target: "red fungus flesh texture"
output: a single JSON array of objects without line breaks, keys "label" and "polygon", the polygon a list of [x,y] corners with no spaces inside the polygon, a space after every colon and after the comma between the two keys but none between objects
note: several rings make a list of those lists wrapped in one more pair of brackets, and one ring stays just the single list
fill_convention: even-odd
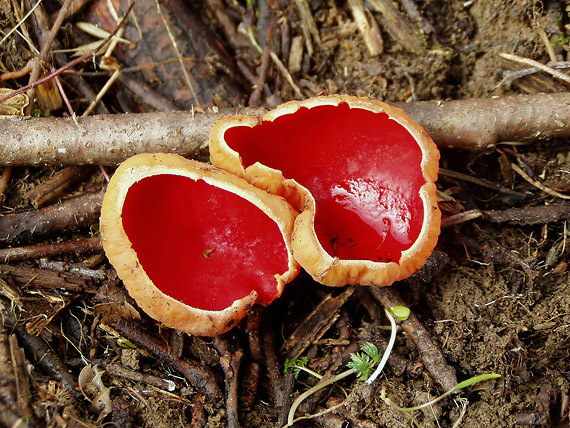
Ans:
[{"label": "red fungus flesh texture", "polygon": [[166,174],[147,177],[132,185],[129,189],[123,206],[122,217],[123,226],[141,265],[156,287],[168,295],[192,307],[205,310],[222,310],[230,306],[234,301],[250,294],[252,290],[258,290],[258,302],[269,303],[277,296],[275,275],[288,271],[288,255],[281,231],[275,222],[254,204],[235,194],[209,184],[201,180],[196,181],[182,176]]},{"label": "red fungus flesh texture", "polygon": [[256,162],[282,171],[284,178],[292,178],[311,192],[317,203],[315,229],[322,246],[331,256],[352,260],[371,260],[377,262],[399,261],[402,252],[410,247],[417,238],[421,230],[424,212],[419,190],[426,182],[421,170],[422,152],[416,141],[404,127],[389,118],[387,114],[349,107],[346,102],[337,106],[319,106],[308,109],[302,106],[297,112],[278,117],[272,122],[266,121],[252,128],[243,126],[229,128],[224,136],[229,147],[239,153],[246,168]]}]

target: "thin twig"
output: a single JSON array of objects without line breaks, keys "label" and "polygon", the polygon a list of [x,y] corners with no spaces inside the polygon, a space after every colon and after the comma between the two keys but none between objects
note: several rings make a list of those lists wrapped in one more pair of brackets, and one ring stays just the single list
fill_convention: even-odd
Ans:
[{"label": "thin twig", "polygon": [[282,353],[286,355],[288,359],[298,358],[313,342],[321,338],[338,319],[340,308],[345,304],[355,291],[355,287],[347,287],[343,292],[336,296],[328,293],[287,339],[283,345]]},{"label": "thin twig", "polygon": [[145,349],[156,358],[169,364],[183,374],[190,383],[201,390],[211,400],[213,405],[219,407],[222,395],[212,374],[205,368],[193,361],[186,359],[183,360],[174,358],[168,353],[168,348],[166,344],[144,332],[140,326],[122,319],[116,323],[115,327],[125,338],[141,347]]},{"label": "thin twig", "polygon": [[4,201],[5,201],[6,197],[5,193],[7,189],[13,170],[13,167],[9,166],[3,170],[1,175],[0,178],[0,209],[2,209]]},{"label": "thin twig", "polygon": [[167,20],[162,11],[162,9],[158,0],[155,0],[156,7],[159,15],[160,15],[177,57],[185,80],[187,85],[190,90],[198,108],[201,108],[201,104],[199,100],[193,85],[192,80],[185,66],[182,55],[179,49],[177,44],[176,39],[173,35]]},{"label": "thin twig", "polygon": [[295,0],[295,4],[299,10],[301,16],[301,20],[302,28],[305,39],[308,55],[311,56],[313,55],[313,46],[311,40],[311,36],[319,46],[320,44],[320,36],[315,22],[312,15],[310,7],[307,0]]},{"label": "thin twig", "polygon": [[24,194],[23,199],[29,203],[35,208],[41,207],[53,202],[58,198],[62,196],[65,191],[71,186],[80,180],[84,178],[93,171],[93,167],[79,166],[70,166],[59,171],[51,178],[39,184]]},{"label": "thin twig", "polygon": [[239,370],[243,356],[243,351],[238,348],[235,352],[231,352],[229,343],[222,336],[217,336],[214,340],[214,345],[220,355],[220,364],[224,372],[226,399],[227,428],[240,428],[238,414],[238,388]]},{"label": "thin twig", "polygon": [[512,169],[528,182],[535,187],[548,194],[552,196],[568,200],[570,200],[570,195],[562,194],[556,191],[551,189],[539,182],[530,177],[526,172],[517,165],[511,162]]},{"label": "thin twig", "polygon": [[523,193],[517,192],[507,188],[502,187],[485,179],[473,176],[444,168],[440,168],[439,173],[440,176],[453,178],[464,181],[468,182],[490,189],[494,190],[503,194],[511,196],[520,199],[524,199],[528,196]]},{"label": "thin twig", "polygon": [[15,314],[0,300],[0,316],[3,317],[6,324],[14,329],[22,345],[33,358],[34,362],[46,373],[54,379],[62,384],[75,399],[81,402],[83,398],[77,387],[77,380],[71,373],[68,368],[56,352],[54,352],[44,339],[38,336],[28,333],[25,325],[18,323]]},{"label": "thin twig", "polygon": [[77,273],[63,272],[57,272],[50,270],[21,265],[15,266],[4,264],[0,264],[0,273],[11,278],[17,284],[28,287],[40,288],[50,290],[64,290],[70,293],[95,294],[97,291],[93,277],[87,277]]},{"label": "thin twig", "polygon": [[482,217],[486,220],[496,223],[504,223],[520,225],[531,225],[544,224],[566,220],[570,220],[570,204],[566,203],[553,203],[548,205],[534,206],[518,208],[512,208],[504,210],[484,210],[474,209],[450,216],[442,219],[441,227],[444,228],[463,223]]},{"label": "thin twig", "polygon": [[32,13],[34,13],[35,9],[41,4],[42,0],[38,0],[36,3],[16,25],[0,40],[0,45],[4,43],[12,34],[14,32],[23,24]]},{"label": "thin twig", "polygon": [[538,28],[537,31],[545,46],[547,52],[549,56],[551,62],[554,63],[558,60],[554,51],[554,49],[548,36],[543,28]]},{"label": "thin twig", "polygon": [[119,29],[123,26],[126,21],[126,19],[133,7],[136,1],[134,0],[129,6],[125,14],[113,32],[104,40],[101,43],[95,51],[86,54],[72,61],[56,70],[43,78],[29,84],[14,91],[0,99],[0,104],[1,104],[20,93],[22,93],[34,88],[59,75],[76,65],[80,63],[88,61],[92,59],[95,53],[111,42]]},{"label": "thin twig", "polygon": [[48,56],[51,49],[51,46],[60,29],[69,8],[71,4],[72,0],[66,0],[62,6],[59,11],[58,15],[47,36],[40,51],[39,59],[43,62],[46,61]]},{"label": "thin twig", "polygon": [[441,228],[445,228],[460,224],[474,220],[483,216],[483,212],[478,209],[473,209],[463,212],[447,217],[443,218],[441,224]]},{"label": "thin twig", "polygon": [[269,66],[270,55],[271,49],[271,39],[273,36],[275,28],[274,21],[269,26],[267,32],[267,36],[261,59],[261,63],[259,68],[259,72],[258,76],[255,81],[255,89],[251,94],[249,100],[249,106],[255,106],[259,105],[260,100],[263,89],[266,82],[267,73]]},{"label": "thin twig", "polygon": [[138,382],[145,383],[170,392],[174,391],[176,387],[175,383],[170,380],[163,379],[157,376],[151,375],[128,369],[117,363],[107,363],[107,361],[101,361],[100,363],[107,373],[113,376],[118,376]]},{"label": "thin twig", "polygon": [[304,97],[302,93],[300,88],[296,85],[292,77],[288,71],[275,52],[271,51],[270,54],[271,58],[283,76],[287,81],[294,91],[297,97],[302,98]]},{"label": "thin twig", "polygon": [[502,58],[537,68],[563,81],[568,84],[570,84],[570,77],[566,74],[534,60],[522,57],[512,54],[504,53],[499,54]]},{"label": "thin twig", "polygon": [[[541,71],[536,68],[532,67],[514,71],[510,71],[505,73],[501,81],[497,85],[497,87],[505,85],[510,85],[513,81],[526,76],[538,73]],[[570,61],[561,61],[550,64],[551,67],[555,69],[566,69],[570,68]]]},{"label": "thin twig", "polygon": [[[64,17],[67,12],[68,8],[71,3],[71,0],[65,0],[65,1],[59,12],[57,17],[46,37],[41,39],[41,48],[37,59],[34,59],[30,62],[31,68],[29,80],[29,84],[33,85],[34,83],[38,81],[42,71],[43,65],[47,60],[51,49],[51,46],[63,22]],[[27,114],[31,114],[33,107],[33,102],[35,98],[35,90],[36,86],[31,86],[27,93],[28,97],[32,102],[27,106],[25,110]],[[36,17],[39,21],[43,18],[42,13],[39,8],[35,13]]]}]

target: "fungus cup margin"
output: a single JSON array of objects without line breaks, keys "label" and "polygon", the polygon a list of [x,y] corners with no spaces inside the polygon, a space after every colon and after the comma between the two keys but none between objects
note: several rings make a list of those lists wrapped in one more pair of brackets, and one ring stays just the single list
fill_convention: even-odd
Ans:
[{"label": "fungus cup margin", "polygon": [[[402,110],[379,101],[343,95],[334,95],[311,98],[303,101],[293,101],[282,105],[266,113],[260,117],[240,115],[221,118],[214,124],[209,137],[210,157],[212,164],[245,179],[255,186],[283,197],[300,212],[296,219],[292,240],[293,255],[300,264],[316,281],[329,286],[342,286],[351,284],[386,286],[408,277],[423,265],[435,247],[440,232],[441,214],[437,203],[436,184],[439,166],[439,152],[435,144],[423,128],[414,121]],[[338,106],[342,103],[347,103],[350,109],[362,109],[370,112],[386,114],[390,120],[397,122],[413,137],[421,151],[421,169],[425,182],[418,191],[423,204],[423,220],[418,237],[410,247],[402,252],[399,262],[380,262],[369,260],[340,259],[332,256],[323,248],[315,229],[315,220],[317,204],[311,192],[292,178],[283,176],[281,171],[256,162],[244,168],[241,155],[230,147],[225,138],[226,131],[235,127],[246,127],[253,128],[267,122],[272,122],[286,115],[293,115],[303,108],[310,109],[322,106]]]},{"label": "fungus cup margin", "polygon": [[131,296],[147,314],[164,325],[191,334],[205,336],[214,336],[228,331],[242,319],[257,300],[258,294],[255,290],[241,299],[235,300],[231,306],[219,311],[207,310],[192,307],[167,295],[157,287],[149,277],[142,266],[122,223],[122,212],[126,197],[130,187],[144,178],[164,174],[185,176],[195,181],[202,180],[209,184],[237,195],[254,204],[275,222],[282,234],[288,254],[288,270],[279,274],[275,274],[276,290],[275,298],[280,296],[286,283],[290,282],[299,272],[298,263],[293,259],[289,241],[296,213],[288,203],[281,198],[254,187],[245,181],[224,171],[206,164],[170,154],[141,154],[132,157],[119,166],[108,185],[102,206],[100,222],[103,247],[107,256]]}]

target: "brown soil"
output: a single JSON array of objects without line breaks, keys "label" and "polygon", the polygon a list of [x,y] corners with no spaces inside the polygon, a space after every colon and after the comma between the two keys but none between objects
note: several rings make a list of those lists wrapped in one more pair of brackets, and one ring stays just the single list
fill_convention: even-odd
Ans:
[{"label": "brown soil", "polygon": [[[484,373],[499,373],[502,378],[478,384],[413,415],[414,421],[421,427],[509,427],[518,425],[568,427],[568,397],[570,393],[570,293],[568,268],[570,227],[567,218],[554,222],[493,223],[483,218],[444,229],[436,250],[448,257],[427,282],[414,278],[394,286],[431,334],[460,381]],[[306,97],[324,92],[350,94],[389,101],[440,100],[568,90],[567,86],[543,73],[505,82],[507,73],[524,67],[499,58],[504,51],[546,63],[550,60],[539,31],[544,30],[560,60],[570,61],[570,6],[556,1],[503,0],[475,1],[430,0],[416,2],[423,17],[435,30],[424,35],[400,7],[400,11],[423,44],[411,52],[383,28],[380,13],[372,14],[380,24],[385,51],[371,58],[346,2],[309,1],[321,39],[311,58],[305,53],[302,69],[292,75]],[[87,360],[101,366],[118,360],[125,368],[175,382],[173,393],[147,383],[104,374],[102,382],[110,391],[111,413],[98,422],[101,408],[91,410],[89,400],[74,399],[50,374],[28,365],[32,408],[37,426],[137,425],[143,427],[193,426],[226,427],[227,416],[223,401],[208,400],[172,366],[139,346],[136,351],[121,347],[116,329],[91,329],[95,321],[112,327],[120,316],[143,324],[151,337],[166,339],[170,345],[209,369],[223,392],[224,378],[212,341],[186,337],[177,349],[175,336],[138,312],[135,304],[121,292],[121,282],[111,276],[103,285],[95,283],[96,294],[81,292],[59,294],[30,284],[17,284],[23,291],[24,306],[32,312],[45,304],[52,320],[36,330],[62,358],[75,380]],[[495,210],[563,202],[531,186],[510,168],[511,161],[534,173],[537,180],[562,193],[570,192],[570,147],[567,140],[522,145],[508,144],[482,153],[450,149],[442,152],[441,166],[515,190],[523,195],[520,199],[444,175],[438,182],[445,217],[470,209]],[[412,419],[382,401],[381,393],[402,407],[418,405],[444,392],[426,370],[417,376],[396,374],[389,369],[367,394],[353,378],[344,381],[308,411],[313,414],[333,405],[328,396],[350,398],[345,408],[318,419],[303,421],[302,426],[400,427],[412,425]],[[223,74],[225,99],[218,84],[204,100],[204,107],[234,105],[237,96],[246,101],[250,93],[241,86],[246,78],[223,64],[239,59],[257,67],[261,58],[241,34],[230,40],[209,2],[203,1],[187,12],[221,40],[223,51],[198,73],[206,81]],[[372,330],[386,337],[356,293],[340,310],[331,328],[302,355],[310,356],[309,366],[322,373],[339,361],[348,344],[368,336]],[[341,291],[324,288],[302,275],[289,286],[281,299],[262,311],[262,335],[272,329],[280,372],[286,355],[278,347],[324,297]],[[261,378],[253,409],[238,413],[243,427],[275,427],[279,413],[266,368],[267,362],[261,360]],[[54,175],[54,168],[15,168],[4,206],[4,213],[24,207],[23,193]],[[134,74],[183,109],[193,101],[181,84],[160,80],[173,73],[167,70],[162,74]],[[5,72],[19,69],[32,55],[21,38],[11,38],[0,47],[0,65]],[[268,107],[295,97],[290,85],[271,66],[261,104]],[[298,9],[281,1],[267,2],[278,9],[274,46],[278,46],[286,17],[292,37],[304,34]],[[145,108],[123,82],[104,98],[110,111],[139,111]],[[238,12],[247,10],[245,2],[226,1],[226,13],[236,27],[242,20],[260,31],[263,6],[254,1],[255,11],[249,10],[243,18]],[[252,359],[244,324],[224,336],[231,351],[245,350],[240,377],[249,374]],[[65,47],[84,37],[72,24],[79,20],[96,21],[98,4],[75,17],[61,30],[58,40]],[[400,333],[394,351],[410,363],[421,359],[410,339]],[[18,20],[7,1],[0,8],[0,25],[6,33]],[[2,275],[8,286],[0,285],[1,303],[17,303],[7,290],[16,285],[9,275]],[[129,66],[138,66],[134,50],[122,47],[117,56]],[[302,373],[294,386],[294,395],[304,391],[314,380]],[[68,94],[79,112],[86,106],[76,90],[67,83]],[[74,186],[77,194],[101,184],[101,176],[93,176],[91,181]],[[86,228],[53,239],[66,240],[97,232]],[[84,262],[88,256],[58,257],[68,263]],[[57,2],[44,0],[49,13],[58,10]],[[97,89],[103,77],[85,77]],[[26,79],[9,82],[12,89],[27,83]],[[110,266],[104,262],[94,265],[109,274]],[[22,264],[37,267],[38,260],[28,260]],[[37,364],[32,355],[27,354],[29,364]],[[135,30],[128,28],[129,37],[136,37]],[[199,423],[201,408],[204,412],[204,423]],[[190,55],[201,57],[199,49]]]}]

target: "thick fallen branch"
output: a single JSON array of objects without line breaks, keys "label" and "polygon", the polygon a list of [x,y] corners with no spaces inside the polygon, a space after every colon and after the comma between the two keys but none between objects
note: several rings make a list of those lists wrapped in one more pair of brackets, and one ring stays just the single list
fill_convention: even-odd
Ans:
[{"label": "thick fallen branch", "polygon": [[[170,152],[192,157],[206,150],[210,128],[215,120],[223,114],[233,114],[234,110],[221,113],[201,113],[181,112],[103,115],[76,119],[66,118],[49,118],[13,117],[0,120],[0,134],[2,141],[0,148],[0,166],[16,165],[64,164],[68,165],[89,164],[112,165],[140,152]],[[479,149],[505,141],[545,139],[570,136],[570,93],[557,93],[528,96],[513,96],[495,99],[481,99],[434,102],[396,103],[422,125],[440,146]]]},{"label": "thick fallen branch", "polygon": [[103,252],[100,237],[92,237],[90,238],[82,238],[77,240],[42,244],[36,244],[28,246],[11,248],[4,248],[0,249],[0,263],[5,263],[23,260],[35,259],[45,257],[51,257],[66,254],[75,254],[95,252]]},{"label": "thick fallen branch", "polygon": [[494,145],[500,142],[521,141],[566,137],[570,137],[570,93],[543,94],[528,96],[512,96],[500,98],[461,100],[442,102],[420,102],[398,105],[426,129],[439,146],[448,147],[479,149]]},{"label": "thick fallen branch", "polygon": [[115,325],[116,330],[127,339],[148,352],[158,360],[173,367],[177,370],[195,387],[202,391],[208,398],[214,406],[219,407],[222,403],[222,392],[218,387],[215,378],[211,372],[194,361],[189,359],[179,359],[169,354],[166,343],[143,331],[140,326],[121,318]]},{"label": "thick fallen branch", "polygon": [[529,225],[544,224],[556,222],[563,220],[570,220],[570,204],[565,202],[560,203],[551,203],[553,204],[518,208],[512,208],[504,210],[485,210],[473,209],[454,215],[447,217],[442,220],[442,228],[448,227],[467,222],[482,217],[494,223],[504,223],[520,225]]},{"label": "thick fallen branch", "polygon": [[0,245],[37,236],[60,233],[70,230],[76,230],[81,227],[93,224],[98,220],[104,193],[104,191],[87,194],[56,204],[40,209],[8,214],[0,218]]}]

